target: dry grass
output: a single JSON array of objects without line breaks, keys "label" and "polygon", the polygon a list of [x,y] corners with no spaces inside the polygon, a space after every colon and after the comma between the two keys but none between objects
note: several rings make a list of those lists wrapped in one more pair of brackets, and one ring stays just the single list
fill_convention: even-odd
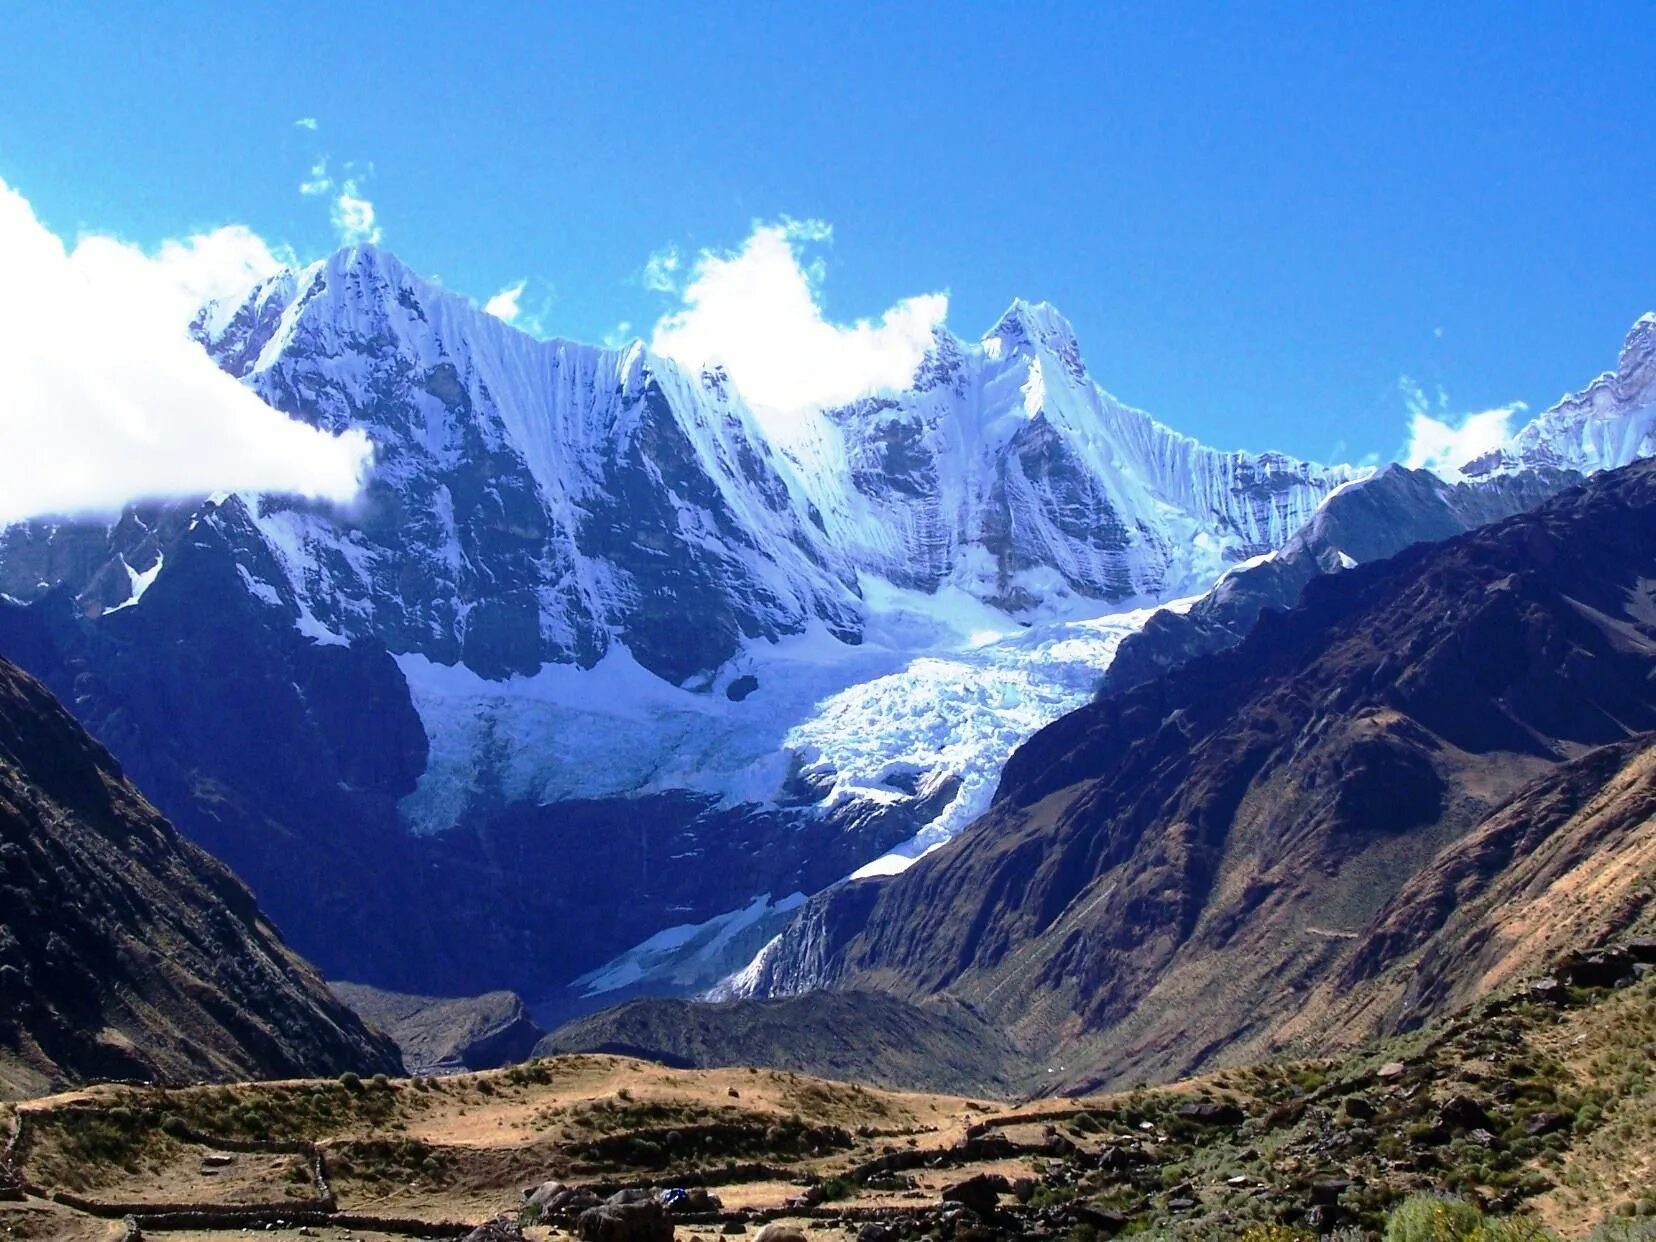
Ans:
[{"label": "dry grass", "polygon": [[[169,1136],[165,1119],[176,1118],[197,1134],[245,1139],[307,1139],[321,1146],[341,1209],[436,1219],[479,1220],[516,1207],[521,1189],[548,1177],[647,1178],[671,1158],[672,1167],[719,1169],[730,1160],[755,1161],[827,1178],[898,1144],[946,1146],[987,1113],[977,1102],[939,1095],[887,1092],[780,1070],[679,1071],[618,1056],[563,1056],[503,1070],[423,1080],[303,1081],[161,1090],[104,1086],[29,1102],[28,1173],[43,1188],[70,1190],[107,1200],[238,1202],[309,1194],[294,1172],[304,1161],[294,1157],[238,1155],[233,1165],[207,1173],[202,1167],[204,1147]],[[732,1206],[775,1207],[800,1191],[796,1182],[763,1180],[719,1189]],[[657,1161],[654,1146],[683,1143]],[[0,1204],[0,1223],[12,1220]]]}]

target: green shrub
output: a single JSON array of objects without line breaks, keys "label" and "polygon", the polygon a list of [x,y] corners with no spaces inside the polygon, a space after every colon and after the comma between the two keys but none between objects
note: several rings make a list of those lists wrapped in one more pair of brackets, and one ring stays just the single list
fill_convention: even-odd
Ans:
[{"label": "green shrub", "polygon": [[1555,1237],[1532,1217],[1485,1218],[1474,1205],[1463,1200],[1434,1194],[1418,1194],[1407,1199],[1394,1210],[1388,1220],[1384,1236],[1385,1242],[1548,1242]]},{"label": "green shrub", "polygon": [[1477,1208],[1463,1200],[1431,1194],[1418,1194],[1410,1197],[1393,1210],[1388,1220],[1384,1235],[1385,1242],[1458,1242],[1476,1237],[1482,1226],[1482,1218]]},{"label": "green shrub", "polygon": [[1656,1242],[1656,1222],[1612,1218],[1604,1221],[1589,1235],[1588,1242]]}]

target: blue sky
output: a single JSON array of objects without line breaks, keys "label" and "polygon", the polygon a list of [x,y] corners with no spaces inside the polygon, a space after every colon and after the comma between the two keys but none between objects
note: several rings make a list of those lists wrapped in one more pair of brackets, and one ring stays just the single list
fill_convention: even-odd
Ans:
[{"label": "blue sky", "polygon": [[[1525,400],[1538,409],[1611,364],[1625,328],[1655,304],[1656,3],[1594,5],[1330,5],[520,6],[9,6],[0,62],[0,174],[58,234],[97,228],[145,244],[232,222],[311,257],[336,244],[328,206],[346,177],[373,207],[386,247],[479,301],[526,278],[521,304],[555,334],[596,341],[627,324],[642,334],[674,303],[641,275],[651,254],[737,248],[759,220],[814,219],[832,225],[832,241],[811,243],[831,319],[877,316],[903,297],[947,290],[951,328],[975,338],[1014,295],[1053,301],[1073,321],[1094,376],[1119,396],[1212,443],[1326,457],[1393,456],[1407,432],[1400,376],[1445,389],[1455,411]],[[325,158],[330,194],[298,193]]]}]

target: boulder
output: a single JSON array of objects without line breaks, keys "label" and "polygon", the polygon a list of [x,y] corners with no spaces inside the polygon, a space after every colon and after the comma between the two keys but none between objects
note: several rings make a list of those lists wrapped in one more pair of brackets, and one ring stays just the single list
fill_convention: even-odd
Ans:
[{"label": "boulder", "polygon": [[1123,1214],[1087,1204],[1077,1204],[1072,1207],[1070,1214],[1078,1223],[1089,1225],[1099,1236],[1112,1236],[1127,1227],[1132,1219]]},{"label": "boulder", "polygon": [[1371,1120],[1377,1115],[1378,1109],[1373,1103],[1366,1099],[1356,1096],[1346,1098],[1343,1106],[1345,1114],[1352,1119],[1363,1121]]},{"label": "boulder", "polygon": [[557,1180],[547,1180],[536,1187],[523,1191],[526,1205],[546,1210],[553,1199],[566,1194],[570,1188],[564,1183]]},{"label": "boulder", "polygon": [[1496,1127],[1485,1107],[1478,1101],[1467,1095],[1455,1095],[1446,1100],[1439,1110],[1439,1116],[1442,1124],[1450,1128],[1478,1129],[1491,1130]]},{"label": "boulder", "polygon": [[1524,995],[1533,1002],[1546,1005],[1561,1005],[1567,998],[1567,989],[1559,979],[1552,977],[1546,977],[1529,982],[1524,989]]},{"label": "boulder", "polygon": [[1310,1202],[1314,1205],[1332,1206],[1337,1204],[1340,1196],[1353,1185],[1349,1179],[1334,1178],[1314,1182],[1310,1189]]},{"label": "boulder", "polygon": [[1561,976],[1572,986],[1599,988],[1620,986],[1632,979],[1635,959],[1630,951],[1623,947],[1614,947],[1591,952],[1574,951],[1564,957],[1559,966]]},{"label": "boulder", "polygon": [[1200,1100],[1181,1105],[1177,1111],[1177,1116],[1184,1120],[1203,1125],[1232,1127],[1241,1125],[1246,1119],[1244,1111],[1234,1103],[1222,1101]]},{"label": "boulder", "polygon": [[798,1226],[779,1222],[771,1222],[763,1227],[755,1236],[754,1242],[807,1242],[806,1235]]},{"label": "boulder", "polygon": [[525,1236],[521,1228],[515,1221],[502,1217],[485,1223],[464,1236],[461,1242],[525,1242]]},{"label": "boulder", "polygon": [[583,1242],[672,1242],[675,1230],[672,1222],[659,1202],[652,1198],[615,1202],[622,1197],[618,1195],[605,1203],[582,1212],[577,1221],[577,1233]]},{"label": "boulder", "polygon": [[1003,1175],[979,1174],[944,1187],[940,1195],[944,1203],[959,1203],[985,1219],[991,1218],[996,1212],[1000,1195],[1010,1192],[1010,1182]]},{"label": "boulder", "polygon": [[1563,1131],[1573,1126],[1573,1118],[1567,1113],[1544,1111],[1533,1114],[1526,1120],[1524,1127],[1525,1134],[1531,1137],[1539,1137]]},{"label": "boulder", "polygon": [[1639,938],[1627,942],[1622,946],[1636,962],[1644,964],[1656,964],[1656,939],[1648,938]]}]

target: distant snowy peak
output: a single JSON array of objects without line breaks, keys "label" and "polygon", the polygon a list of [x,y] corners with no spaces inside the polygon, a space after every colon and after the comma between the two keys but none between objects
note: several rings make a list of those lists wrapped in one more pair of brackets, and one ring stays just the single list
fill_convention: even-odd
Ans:
[{"label": "distant snowy peak", "polygon": [[1090,378],[1071,325],[1051,306],[1017,301],[974,346],[940,333],[909,391],[874,396],[826,414],[840,440],[847,479],[870,525],[846,530],[857,561],[900,583],[930,590],[949,583],[1010,612],[1061,614],[1095,601],[1152,600],[1203,588],[1229,564],[1280,546],[1333,488],[1366,472],[1345,467],[1325,467],[1275,454],[1226,453],[1208,448],[1116,400]]},{"label": "distant snowy peak", "polygon": [[1086,370],[1073,329],[1066,318],[1047,302],[1030,303],[1018,298],[982,338],[982,347],[989,357],[998,359],[1020,350],[1043,351],[1059,361],[1067,373],[1076,381],[1086,381]]},{"label": "distant snowy peak", "polygon": [[1647,313],[1634,324],[1623,344],[1615,371],[1604,372],[1581,390],[1566,397],[1521,428],[1508,447],[1469,463],[1460,472],[1470,480],[1530,468],[1566,469],[1586,473],[1616,468],[1656,453],[1656,313]]}]

